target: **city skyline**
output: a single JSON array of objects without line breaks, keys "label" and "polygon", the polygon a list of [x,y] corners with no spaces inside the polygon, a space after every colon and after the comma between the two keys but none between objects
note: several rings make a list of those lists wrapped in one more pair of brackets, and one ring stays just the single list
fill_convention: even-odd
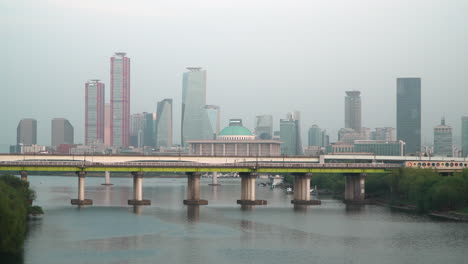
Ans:
[{"label": "city skyline", "polygon": [[[423,4],[392,0],[392,16],[389,20],[388,6],[367,1],[359,1],[355,3],[339,3],[341,12],[335,11],[338,3],[324,3],[322,7],[312,3],[302,3],[296,6],[284,5],[303,22],[288,18],[283,21],[276,19],[283,9],[276,5],[259,15],[273,24],[261,24],[254,33],[248,26],[258,20],[257,16],[244,16],[243,3],[237,3],[216,27],[195,14],[217,15],[219,8],[208,10],[197,10],[177,21],[167,17],[143,16],[132,7],[128,9],[132,14],[115,12],[115,9],[75,9],[55,3],[46,2],[41,4],[29,2],[27,11],[20,3],[12,2],[5,5],[7,23],[3,24],[8,41],[0,44],[7,51],[5,59],[10,62],[2,73],[5,85],[16,89],[4,89],[5,97],[19,99],[7,101],[0,109],[11,114],[1,116],[0,123],[13,128],[24,116],[38,119],[38,144],[50,145],[50,119],[57,116],[56,109],[62,109],[63,114],[76,128],[76,143],[84,143],[84,105],[78,100],[84,97],[82,83],[91,78],[98,78],[108,85],[110,78],[108,57],[115,51],[125,51],[132,56],[132,83],[131,114],[154,110],[154,101],[166,98],[174,98],[174,142],[180,143],[181,80],[183,69],[188,65],[200,65],[209,71],[207,102],[222,106],[221,128],[225,126],[229,117],[242,117],[247,127],[253,129],[256,115],[266,113],[273,115],[275,130],[279,127],[278,121],[290,108],[302,111],[302,136],[306,135],[308,126],[316,123],[334,138],[342,125],[342,91],[357,89],[363,93],[362,123],[366,127],[396,127],[395,78],[417,76],[424,80],[424,90],[422,94],[422,145],[433,142],[432,130],[443,114],[454,129],[454,143],[460,145],[461,122],[459,117],[468,115],[464,100],[468,95],[468,80],[464,71],[467,67],[463,58],[468,46],[468,34],[461,25],[468,24],[464,11],[468,3],[453,5],[438,5],[437,11],[430,8],[439,1],[428,1]],[[1,131],[0,144],[3,151],[16,139],[13,131]],[[110,36],[94,43],[88,40],[102,35],[103,31]],[[186,29],[187,21],[198,26],[198,32]],[[161,35],[157,38],[144,32],[149,28]],[[259,5],[255,5],[247,12],[256,12],[264,9]],[[257,99],[268,94],[268,102],[262,103]],[[195,35],[199,42],[191,43]],[[356,60],[360,62],[360,67],[355,67]],[[148,19],[141,28],[142,19]],[[190,49],[186,48],[187,43],[193,44]],[[10,18],[17,14],[21,19]],[[367,8],[355,8],[364,4]]]},{"label": "city skyline", "polygon": [[[360,96],[360,91],[346,91],[347,95],[345,98],[345,128],[347,124],[361,123],[360,116],[361,103]],[[141,127],[147,132],[141,135],[145,135],[142,139],[143,143],[133,144],[131,141],[131,137],[132,133],[129,127],[129,146],[139,147],[146,146],[156,147],[156,131],[154,130],[156,127],[156,113],[149,113],[143,112],[144,123],[146,124]],[[86,108],[89,109],[89,98],[95,98],[91,100],[93,104],[98,104],[93,111],[98,115],[96,110],[101,109],[102,114],[104,114],[104,106],[99,107],[99,102],[97,101],[103,101],[105,91],[104,84],[97,80],[91,80],[86,83]],[[421,93],[421,82],[420,78],[397,78],[397,102],[402,95],[406,96],[408,87],[417,89],[416,96],[417,100],[421,100],[419,97]],[[205,111],[214,110],[216,111],[212,113],[216,113],[213,117],[209,116],[208,118],[209,125],[211,130],[218,130],[220,121],[219,106],[211,105],[205,105],[201,108]],[[383,138],[373,138],[379,134],[383,133],[382,129],[386,130],[395,128],[389,127],[383,128],[375,128],[377,132],[372,132],[368,137],[369,140],[381,139]],[[202,94],[206,96],[206,71],[203,71],[203,80],[196,80],[195,83],[201,83],[202,90]],[[197,72],[201,70],[201,68],[186,68],[193,72]],[[93,88],[95,85],[96,91],[91,92],[91,97],[87,87]],[[151,124],[148,123],[146,115],[151,115]],[[272,118],[271,115],[266,115],[262,116],[257,116],[257,126],[258,124],[258,118],[266,116]],[[350,120],[350,115],[358,115],[354,117],[352,123]],[[86,122],[86,135],[88,132],[88,122]],[[358,99],[356,103],[351,97],[357,97]],[[170,100],[171,108],[172,106],[172,99],[166,99],[162,101]],[[104,134],[104,123],[102,125],[102,134]],[[54,146],[53,137],[51,140],[51,146]],[[184,84],[183,89],[187,89],[188,85]],[[86,119],[88,119],[88,109],[86,112]],[[115,53],[117,54],[121,54],[125,57],[125,53]],[[96,132],[97,132],[97,125],[94,124]],[[437,144],[432,144],[435,149]],[[131,115],[142,115],[137,113]],[[307,145],[302,144],[303,147],[307,147]],[[392,138],[389,133],[389,138],[384,140]],[[293,115],[293,113],[288,113],[288,115]],[[281,124],[282,119],[280,119],[280,128]],[[418,102],[416,103],[420,105],[422,103]],[[53,134],[53,129],[51,129],[51,133]],[[146,134],[151,134],[151,136],[147,136]],[[434,136],[434,142],[437,140]],[[443,121],[445,125],[445,117]],[[302,131],[298,131],[299,135]],[[102,118],[100,123],[103,123]],[[461,145],[461,150],[464,148]],[[415,79],[417,83],[413,82]],[[452,142],[457,140],[450,140]],[[185,79],[183,83],[186,83]],[[296,110],[294,113],[298,113]],[[27,120],[26,118],[21,120]],[[301,141],[303,140],[301,135]],[[452,145],[456,147],[456,144]],[[389,131],[386,132],[388,135]],[[309,142],[310,140],[310,134],[309,137]],[[368,131],[371,131],[367,128]],[[414,100],[414,98],[410,100]],[[310,133],[309,129],[308,133]],[[463,123],[463,116],[462,121]]]}]

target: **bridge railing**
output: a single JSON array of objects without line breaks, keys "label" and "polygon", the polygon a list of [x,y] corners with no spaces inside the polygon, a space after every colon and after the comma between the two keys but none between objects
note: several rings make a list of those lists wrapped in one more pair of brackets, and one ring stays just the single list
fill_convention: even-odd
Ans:
[{"label": "bridge railing", "polygon": [[289,162],[281,163],[263,163],[253,162],[231,163],[209,163],[187,162],[112,162],[108,163],[85,161],[11,161],[9,162],[0,162],[0,166],[17,166],[21,167],[25,166],[28,167],[32,166],[41,167],[75,167],[79,168],[90,167],[182,167],[191,168],[195,167],[224,168],[249,168],[253,169],[260,168],[398,168],[403,165],[397,164],[365,163],[287,163]]}]

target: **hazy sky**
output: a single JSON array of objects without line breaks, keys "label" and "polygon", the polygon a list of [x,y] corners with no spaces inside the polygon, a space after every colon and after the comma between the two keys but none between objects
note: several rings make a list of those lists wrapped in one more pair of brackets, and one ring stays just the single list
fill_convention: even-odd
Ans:
[{"label": "hazy sky", "polygon": [[50,144],[51,118],[62,117],[69,119],[75,128],[75,142],[84,142],[84,83],[89,79],[101,79],[106,85],[109,96],[109,59],[115,51],[125,51],[131,59],[131,112],[156,112],[156,102],[166,98],[174,98],[174,139],[180,141],[180,125],[182,74],[187,66],[200,66],[208,71],[207,103],[221,106],[223,126],[231,118],[242,118],[248,128],[253,129],[256,114],[273,113],[276,128],[289,110],[299,110],[302,116],[303,136],[312,124],[328,129],[333,139],[338,129],[344,125],[344,91],[356,89],[362,91],[363,127],[396,126],[396,77],[422,77],[422,104],[423,144],[432,142],[432,128],[440,122],[441,116],[446,115],[447,123],[455,128],[455,143],[459,142],[461,116],[468,114],[468,0],[325,0],[321,1],[269,0],[166,0],[0,0],[0,48],[3,52],[0,67],[1,94],[0,115],[0,152],[16,142],[16,127],[21,118],[31,117],[38,119],[38,144]]}]

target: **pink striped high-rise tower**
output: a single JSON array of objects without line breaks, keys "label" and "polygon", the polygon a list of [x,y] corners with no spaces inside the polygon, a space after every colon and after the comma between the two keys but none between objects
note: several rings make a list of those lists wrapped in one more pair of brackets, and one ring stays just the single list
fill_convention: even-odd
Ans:
[{"label": "pink striped high-rise tower", "polygon": [[104,142],[104,111],[105,89],[105,85],[98,80],[89,80],[85,85],[86,90],[86,94],[85,117],[85,144],[88,145]]},{"label": "pink striped high-rise tower", "polygon": [[117,147],[128,147],[130,142],[130,87],[130,59],[126,57],[126,53],[120,52],[116,52],[114,56],[111,59],[111,96],[110,100],[111,106],[111,145]]}]

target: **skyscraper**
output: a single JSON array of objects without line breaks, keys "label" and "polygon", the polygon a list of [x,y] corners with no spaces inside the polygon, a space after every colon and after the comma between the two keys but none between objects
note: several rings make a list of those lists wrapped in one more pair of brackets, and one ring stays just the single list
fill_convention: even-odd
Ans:
[{"label": "skyscraper", "polygon": [[104,143],[104,111],[105,89],[105,85],[98,80],[89,80],[85,85],[86,92],[85,119],[85,144],[88,145],[96,143]]},{"label": "skyscraper", "polygon": [[154,147],[154,141],[155,137],[154,130],[153,113],[147,113],[145,112],[143,113],[144,117],[144,121],[143,140],[143,146]]},{"label": "skyscraper", "polygon": [[110,103],[105,103],[104,112],[104,120],[105,118],[104,125],[104,143],[107,147],[111,146],[111,121],[112,117],[111,112],[111,107]]},{"label": "skyscraper", "polygon": [[182,146],[185,146],[185,142],[188,140],[193,140],[212,139],[214,133],[211,127],[207,112],[205,107],[206,103],[206,72],[199,67],[186,68],[190,71],[183,74],[182,112],[181,129],[181,140]]},{"label": "skyscraper", "polygon": [[37,144],[37,121],[34,119],[27,118],[29,119],[22,119],[19,123],[17,127],[17,144],[29,145],[33,145]]},{"label": "skyscraper", "polygon": [[211,129],[213,132],[213,138],[214,140],[219,133],[220,131],[220,107],[215,105],[206,105],[205,108],[209,121]]},{"label": "skyscraper", "polygon": [[452,144],[452,127],[449,126],[445,124],[445,119],[443,118],[440,125],[435,127],[434,130],[434,156],[441,156],[450,157],[453,155]]},{"label": "skyscraper", "polygon": [[116,52],[114,56],[111,59],[111,109],[112,113],[111,128],[111,145],[118,147],[125,147],[129,146],[130,137],[129,132],[130,134],[130,58],[126,57],[126,53],[120,52]]},{"label": "skyscraper", "polygon": [[361,102],[360,91],[346,91],[345,104],[345,128],[350,128],[357,132],[360,132],[362,124],[361,123]]},{"label": "skyscraper", "polygon": [[273,117],[270,115],[261,115],[256,117],[256,121],[255,134],[258,139],[272,139],[273,135]]},{"label": "skyscraper", "polygon": [[462,124],[462,135],[461,133],[462,140],[461,138],[462,146],[462,157],[468,157],[468,117],[463,117],[461,118]]},{"label": "skyscraper", "polygon": [[403,140],[406,144],[406,153],[415,153],[420,152],[421,148],[421,78],[397,78],[397,140]]},{"label": "skyscraper", "polygon": [[51,145],[55,147],[60,145],[63,144],[74,144],[74,131],[73,127],[69,121],[67,119],[63,118],[53,118],[51,124]]},{"label": "skyscraper", "polygon": [[287,155],[303,155],[303,150],[301,141],[300,128],[300,115],[298,111],[295,111],[288,114],[286,119],[280,119],[280,139],[283,143],[281,145],[281,153]]},{"label": "skyscraper", "polygon": [[172,111],[173,99],[165,99],[157,103],[157,115],[155,132],[156,136],[156,148],[164,148],[171,147],[173,143],[173,122]]},{"label": "skyscraper", "polygon": [[323,135],[321,129],[316,125],[312,125],[308,132],[308,146],[317,146],[322,147],[323,145]]},{"label": "skyscraper", "polygon": [[130,136],[130,145],[136,147],[143,147],[143,142],[144,144],[143,134],[145,123],[145,115],[142,113],[131,114]]}]

